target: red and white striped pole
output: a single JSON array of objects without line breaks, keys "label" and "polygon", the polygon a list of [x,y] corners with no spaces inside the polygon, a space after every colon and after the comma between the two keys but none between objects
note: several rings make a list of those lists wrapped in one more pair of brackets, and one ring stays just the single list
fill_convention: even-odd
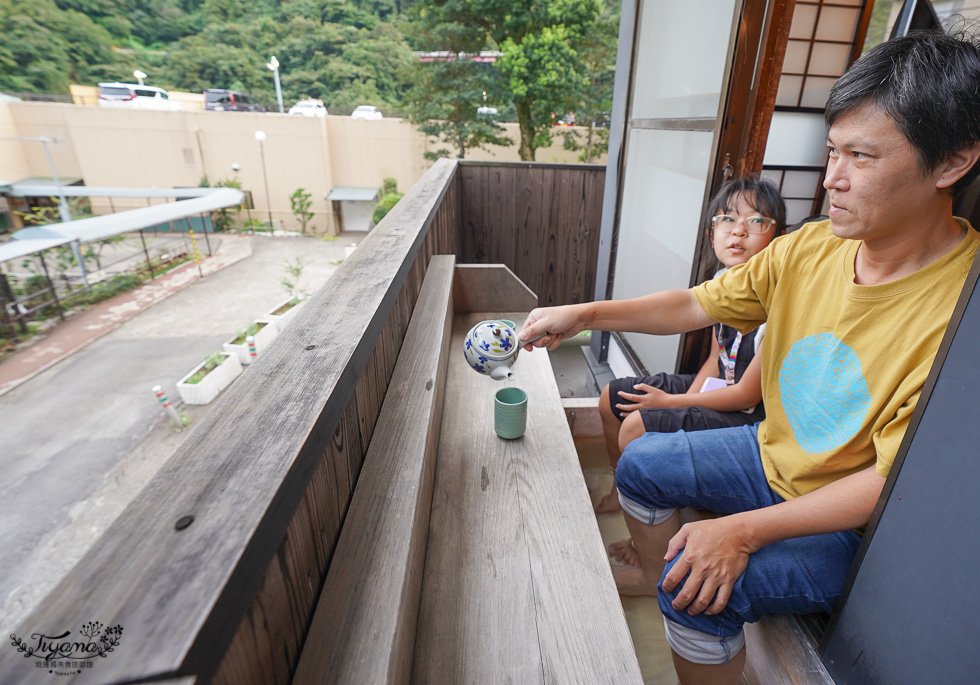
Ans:
[{"label": "red and white striped pole", "polygon": [[178,431],[182,429],[182,422],[180,416],[170,400],[166,396],[161,386],[158,385],[153,387],[152,391],[155,395],[168,415],[174,423],[175,426]]},{"label": "red and white striped pole", "polygon": [[257,355],[256,345],[253,336],[247,336],[246,341],[248,346],[250,358],[250,363],[254,361]]}]

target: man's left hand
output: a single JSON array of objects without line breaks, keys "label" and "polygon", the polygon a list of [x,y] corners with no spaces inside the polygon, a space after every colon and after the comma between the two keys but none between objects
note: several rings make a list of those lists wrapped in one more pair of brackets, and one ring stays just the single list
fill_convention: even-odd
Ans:
[{"label": "man's left hand", "polygon": [[[749,543],[749,538],[737,514],[716,519],[686,523],[670,541],[665,559],[669,562],[683,550],[681,558],[664,578],[662,584],[664,591],[671,592],[683,581],[683,586],[671,604],[678,611],[686,609],[691,616],[705,612],[709,616],[721,612],[727,604],[735,584],[747,566],[750,554],[755,551]],[[689,571],[691,575],[684,581]]]}]

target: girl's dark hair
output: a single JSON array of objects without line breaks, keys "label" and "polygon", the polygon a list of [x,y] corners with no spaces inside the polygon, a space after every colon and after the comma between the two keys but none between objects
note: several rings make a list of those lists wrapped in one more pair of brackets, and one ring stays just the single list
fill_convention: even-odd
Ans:
[{"label": "girl's dark hair", "polygon": [[[895,125],[917,153],[920,166],[924,172],[929,172],[950,159],[952,155],[980,141],[980,48],[964,31],[955,36],[937,30],[915,31],[906,36],[881,43],[859,58],[836,83],[831,90],[825,112],[825,120],[828,128],[844,115],[867,104],[875,105],[894,121]],[[970,183],[980,171],[978,163],[952,187],[954,194]]]},{"label": "girl's dark hair", "polygon": [[728,181],[716,192],[709,202],[707,216],[709,230],[711,217],[721,214],[734,207],[736,199],[741,196],[754,209],[764,216],[776,220],[776,228],[775,235],[780,235],[785,232],[786,224],[786,213],[785,204],[778,188],[772,181],[754,175]]}]

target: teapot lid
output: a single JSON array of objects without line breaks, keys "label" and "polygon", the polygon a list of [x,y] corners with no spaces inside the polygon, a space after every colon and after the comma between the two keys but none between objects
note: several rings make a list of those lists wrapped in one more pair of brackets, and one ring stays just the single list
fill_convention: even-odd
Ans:
[{"label": "teapot lid", "polygon": [[468,337],[468,342],[481,354],[489,359],[498,360],[506,359],[515,355],[518,348],[517,334],[507,321],[484,321],[477,324],[472,328]]}]

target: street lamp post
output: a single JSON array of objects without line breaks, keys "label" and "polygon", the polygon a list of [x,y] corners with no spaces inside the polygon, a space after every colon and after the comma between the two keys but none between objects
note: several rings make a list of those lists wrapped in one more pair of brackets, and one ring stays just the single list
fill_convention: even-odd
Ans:
[{"label": "street lamp post", "polygon": [[266,65],[267,68],[273,71],[278,105],[280,114],[284,112],[279,73],[279,63],[276,57],[273,55],[270,60]]},{"label": "street lamp post", "polygon": [[256,140],[259,142],[260,154],[262,165],[267,204],[269,223],[270,230],[274,229],[273,221],[271,211],[271,196],[269,192],[266,164],[264,154],[264,141],[266,138],[266,134],[261,130],[257,130],[254,135]]}]

